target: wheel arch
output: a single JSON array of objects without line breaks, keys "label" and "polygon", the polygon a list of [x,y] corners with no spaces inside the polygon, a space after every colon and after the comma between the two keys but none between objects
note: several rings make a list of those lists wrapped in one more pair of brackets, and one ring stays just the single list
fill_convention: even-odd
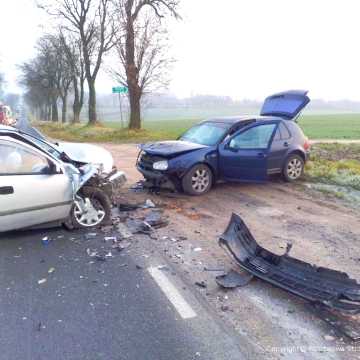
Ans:
[{"label": "wheel arch", "polygon": [[198,165],[206,165],[210,170],[212,174],[213,179],[215,182],[217,178],[215,169],[214,168],[211,164],[205,161],[199,161],[193,164],[185,171],[184,171],[180,177],[180,180],[182,180],[187,173],[194,167]]},{"label": "wheel arch", "polygon": [[296,149],[291,151],[290,151],[287,156],[287,158],[288,158],[293,155],[299,155],[303,160],[305,163],[306,157],[303,151],[299,150],[300,149]]}]

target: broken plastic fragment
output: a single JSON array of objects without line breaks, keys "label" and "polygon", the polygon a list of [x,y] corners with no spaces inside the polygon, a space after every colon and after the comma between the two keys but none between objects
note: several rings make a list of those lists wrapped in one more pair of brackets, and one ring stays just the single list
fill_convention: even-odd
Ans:
[{"label": "broken plastic fragment", "polygon": [[95,257],[97,255],[97,251],[94,251],[88,248],[86,251],[88,255],[88,256],[93,257]]},{"label": "broken plastic fragment", "polygon": [[145,219],[145,223],[152,227],[157,229],[163,227],[167,226],[169,223],[168,219],[163,216],[162,212],[157,210],[153,210]]},{"label": "broken plastic fragment", "polygon": [[42,238],[42,244],[44,245],[48,245],[50,242],[49,238],[47,237],[49,236],[46,236]]},{"label": "broken plastic fragment", "polygon": [[95,238],[97,235],[97,233],[88,233],[86,234],[85,235],[85,239],[88,240]]},{"label": "broken plastic fragment", "polygon": [[233,270],[232,270],[227,273],[228,274],[218,276],[216,277],[216,281],[218,285],[224,288],[234,288],[244,286],[248,284],[253,278],[254,276],[251,274],[244,271],[240,273]]},{"label": "broken plastic fragment", "polygon": [[143,208],[147,209],[145,208],[155,208],[156,206],[152,200],[151,199],[147,199],[143,207]]},{"label": "broken plastic fragment", "polygon": [[104,237],[104,241],[106,242],[111,241],[115,243],[116,241],[117,243],[117,237],[115,236],[111,236],[107,237]]},{"label": "broken plastic fragment", "polygon": [[117,226],[117,230],[119,233],[121,238],[123,239],[127,239],[132,237],[133,235],[128,226],[123,223],[119,223]]},{"label": "broken plastic fragment", "polygon": [[201,282],[197,281],[199,282],[195,282],[195,286],[196,285],[199,287],[203,288],[207,288],[207,285],[205,281],[199,281]]}]

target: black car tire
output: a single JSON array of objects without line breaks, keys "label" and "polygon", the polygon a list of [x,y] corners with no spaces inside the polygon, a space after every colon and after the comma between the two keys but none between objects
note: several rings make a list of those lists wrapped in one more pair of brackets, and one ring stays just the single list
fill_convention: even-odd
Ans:
[{"label": "black car tire", "polygon": [[304,164],[305,166],[304,160],[301,156],[296,154],[292,154],[286,159],[283,170],[283,177],[286,182],[292,182],[297,180],[303,175],[304,171]]},{"label": "black car tire", "polygon": [[94,187],[86,186],[81,190],[81,194],[78,195],[84,198],[89,198],[92,204],[96,209],[104,212],[104,215],[99,223],[90,224],[86,225],[80,222],[76,213],[77,206],[74,204],[71,211],[70,217],[64,225],[69,229],[82,229],[80,228],[88,229],[100,227],[109,224],[111,220],[111,201],[109,197],[101,190]]},{"label": "black car tire", "polygon": [[206,193],[211,189],[213,182],[213,176],[212,172],[208,166],[204,164],[198,164],[191,168],[182,179],[182,186],[185,193],[196,196],[202,195]]}]

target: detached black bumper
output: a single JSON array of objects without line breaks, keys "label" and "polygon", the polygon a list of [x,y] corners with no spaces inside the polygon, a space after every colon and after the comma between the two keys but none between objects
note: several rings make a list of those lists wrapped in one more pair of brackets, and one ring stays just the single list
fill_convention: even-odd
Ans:
[{"label": "detached black bumper", "polygon": [[352,314],[356,314],[360,312],[360,285],[345,273],[313,265],[291,257],[286,254],[281,256],[274,254],[258,245],[256,241],[243,221],[238,215],[233,214],[230,222],[225,232],[220,238],[219,242],[221,246],[227,249],[241,267],[255,276],[274,285],[286,290],[311,302],[321,304],[336,310]]}]

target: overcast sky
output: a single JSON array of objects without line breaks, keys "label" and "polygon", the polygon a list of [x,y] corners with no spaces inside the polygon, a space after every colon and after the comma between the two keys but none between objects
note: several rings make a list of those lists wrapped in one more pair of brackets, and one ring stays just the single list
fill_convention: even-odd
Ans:
[{"label": "overcast sky", "polygon": [[[312,98],[360,100],[360,0],[182,0],[182,13],[184,20],[177,23],[171,22],[172,53],[178,60],[173,72],[173,79],[170,90],[178,96],[187,96],[191,94],[206,94],[227,95],[237,98],[261,99],[268,94],[276,91],[293,88],[309,89]],[[0,50],[0,65],[7,77],[10,91],[15,88],[17,74],[15,65],[29,58],[34,54],[33,46],[42,31],[41,24],[45,24],[45,18],[41,11],[37,10],[33,0],[2,0],[2,18],[0,22],[1,45]],[[111,90],[112,80],[101,77],[97,87],[103,92]]]}]

